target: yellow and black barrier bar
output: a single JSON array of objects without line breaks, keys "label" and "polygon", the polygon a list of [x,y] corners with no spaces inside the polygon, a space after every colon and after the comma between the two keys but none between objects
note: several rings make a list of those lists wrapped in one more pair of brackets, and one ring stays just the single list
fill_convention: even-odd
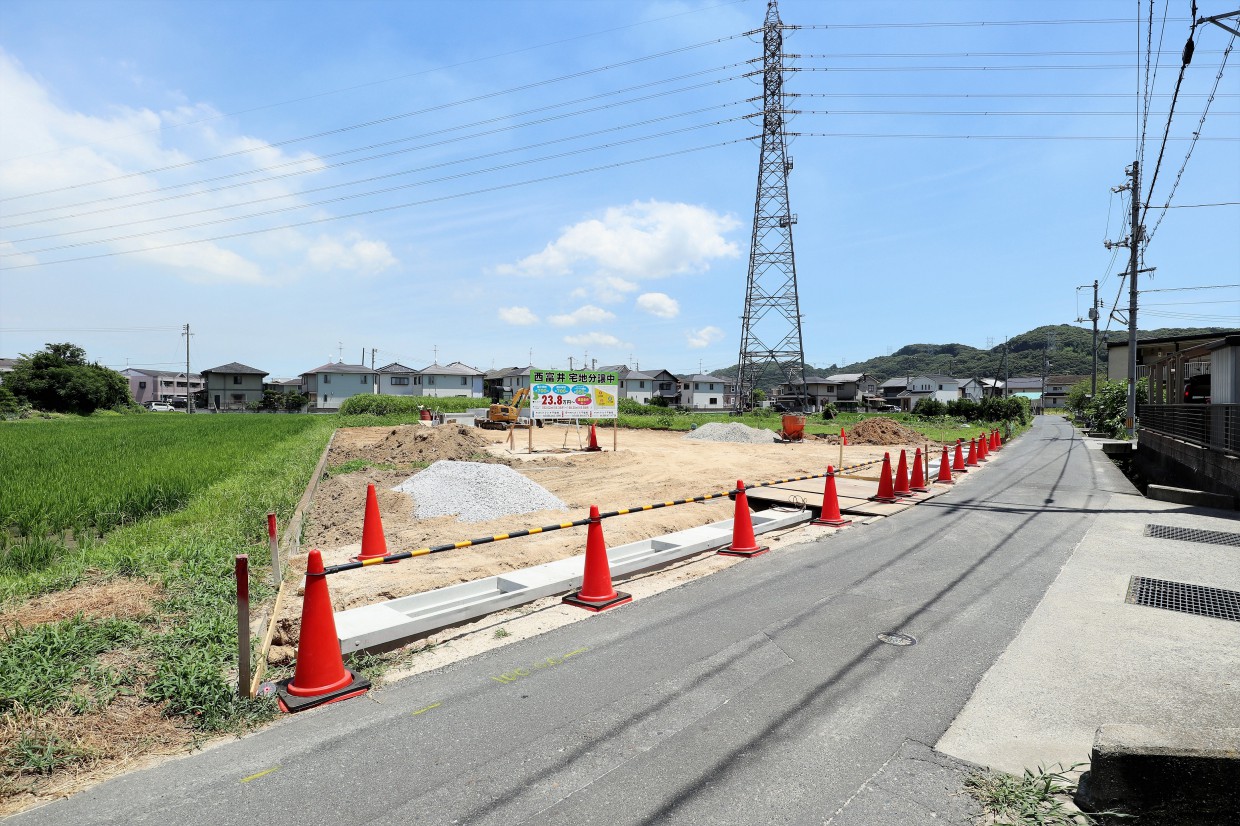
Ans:
[{"label": "yellow and black barrier bar", "polygon": [[[324,574],[332,574],[374,565],[396,562],[426,555],[471,547],[499,541],[589,525],[591,519],[587,518],[500,534],[394,553],[361,561],[354,561],[325,567]],[[734,496],[740,489],[732,489],[692,497],[649,504],[600,513],[600,520],[673,506]],[[746,490],[797,481],[825,478],[827,474],[821,473],[768,481],[746,486]],[[875,460],[841,468],[834,474],[856,470],[876,464],[882,460]]]}]

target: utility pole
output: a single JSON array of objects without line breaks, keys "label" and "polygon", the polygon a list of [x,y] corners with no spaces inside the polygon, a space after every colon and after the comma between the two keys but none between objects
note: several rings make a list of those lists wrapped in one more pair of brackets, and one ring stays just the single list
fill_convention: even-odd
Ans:
[{"label": "utility pole", "polygon": [[794,395],[800,410],[808,404],[804,354],[792,232],[798,218],[791,212],[788,190],[788,177],[794,161],[787,153],[787,145],[784,73],[796,70],[785,67],[782,32],[786,27],[780,19],[776,0],[769,0],[763,28],[763,108],[761,112],[761,146],[737,376],[737,393],[733,408],[739,412],[747,407],[757,383],[769,364],[776,366]]},{"label": "utility pole", "polygon": [[1002,370],[1004,383],[1003,390],[1003,395],[1005,398],[1010,395],[1008,369],[1008,339],[1005,335],[1002,357]]},{"label": "utility pole", "polygon": [[375,364],[376,348],[371,348],[371,369],[374,376],[376,390],[376,394],[381,394],[381,381],[375,370]]},{"label": "utility pole", "polygon": [[188,414],[194,413],[193,400],[193,395],[190,388],[190,341],[191,335],[189,323],[185,323],[183,334],[186,340],[186,387],[187,405],[186,409]]},{"label": "utility pole", "polygon": [[1105,241],[1104,246],[1108,249],[1118,246],[1128,246],[1130,250],[1130,261],[1129,270],[1126,274],[1129,280],[1128,339],[1128,394],[1125,426],[1129,439],[1135,437],[1137,369],[1137,327],[1138,275],[1140,271],[1138,267],[1139,248],[1143,235],[1140,219],[1141,191],[1139,169],[1139,161],[1135,160],[1126,171],[1132,182],[1112,188],[1116,192],[1129,190],[1131,205],[1130,230],[1128,238],[1118,242]]},{"label": "utility pole", "polygon": [[[1099,281],[1095,280],[1093,284],[1093,300],[1087,316],[1092,323],[1092,365],[1091,398],[1096,397],[1097,393],[1098,324],[1100,303],[1098,298]],[[1077,290],[1087,289],[1089,285],[1077,286]],[[1085,320],[1079,316],[1076,320],[1078,323]]]},{"label": "utility pole", "polygon": [[569,360],[569,364],[570,372],[574,370],[574,366],[573,364],[574,360],[574,356],[569,356],[568,359]]}]

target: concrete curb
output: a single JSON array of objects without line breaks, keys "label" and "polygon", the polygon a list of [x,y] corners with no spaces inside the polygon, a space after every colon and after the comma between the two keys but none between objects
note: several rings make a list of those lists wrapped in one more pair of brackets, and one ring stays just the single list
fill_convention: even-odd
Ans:
[{"label": "concrete curb", "polygon": [[1091,767],[1080,779],[1075,801],[1084,811],[1114,810],[1137,816],[1142,826],[1202,826],[1227,822],[1240,811],[1240,728],[1208,729],[1180,729],[1125,725],[1104,725],[1097,730],[1091,757]]}]

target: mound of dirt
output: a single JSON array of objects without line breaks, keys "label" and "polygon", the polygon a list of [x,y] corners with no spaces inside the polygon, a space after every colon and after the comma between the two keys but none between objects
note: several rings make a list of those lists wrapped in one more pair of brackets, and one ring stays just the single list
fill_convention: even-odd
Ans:
[{"label": "mound of dirt", "polygon": [[382,432],[378,439],[363,443],[356,439],[343,440],[338,437],[332,448],[328,464],[341,464],[354,459],[363,459],[376,464],[406,465],[415,463],[428,464],[441,460],[487,460],[485,446],[490,442],[474,428],[446,424],[438,426],[404,425],[383,429],[375,428],[367,430]]},{"label": "mound of dirt", "polygon": [[880,417],[866,418],[846,430],[849,444],[866,445],[904,445],[919,444],[926,438],[916,431],[904,426],[895,420]]}]

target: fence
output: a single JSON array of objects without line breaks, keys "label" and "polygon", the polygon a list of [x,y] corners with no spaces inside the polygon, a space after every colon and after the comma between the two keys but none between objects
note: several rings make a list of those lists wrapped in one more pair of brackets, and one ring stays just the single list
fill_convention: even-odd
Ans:
[{"label": "fence", "polygon": [[1139,428],[1211,449],[1230,452],[1240,452],[1240,404],[1206,404],[1164,405],[1150,404],[1140,406],[1138,410]]}]

